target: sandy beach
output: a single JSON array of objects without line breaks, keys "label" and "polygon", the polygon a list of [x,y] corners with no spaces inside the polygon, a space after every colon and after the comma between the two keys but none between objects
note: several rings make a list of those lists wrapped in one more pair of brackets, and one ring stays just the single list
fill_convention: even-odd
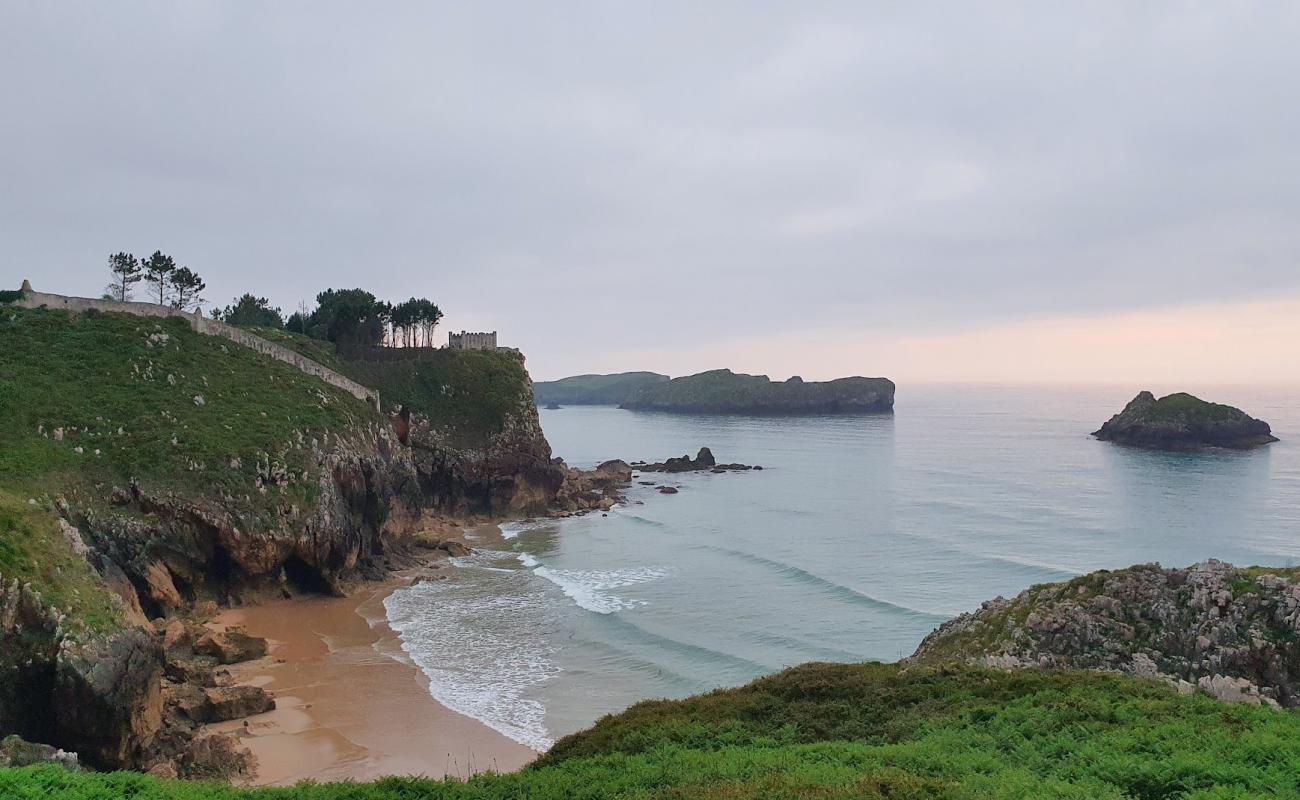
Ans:
[{"label": "sandy beach", "polygon": [[242,625],[252,634],[271,641],[267,658],[230,667],[236,681],[262,686],[274,695],[278,708],[261,715],[211,726],[215,730],[239,733],[258,761],[255,785],[284,785],[303,780],[370,780],[384,775],[465,776],[484,771],[513,771],[532,761],[538,754],[470,718],[449,710],[430,697],[426,677],[405,657],[396,634],[384,623],[383,600],[397,585],[363,587],[350,597],[297,599],[222,611],[215,625]]}]

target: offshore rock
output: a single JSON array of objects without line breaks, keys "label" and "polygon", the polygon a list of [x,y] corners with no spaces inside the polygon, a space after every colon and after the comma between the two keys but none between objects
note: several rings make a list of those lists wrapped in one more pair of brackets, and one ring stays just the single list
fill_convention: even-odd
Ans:
[{"label": "offshore rock", "polygon": [[1165,569],[1157,565],[1140,565],[1117,571],[1098,571],[1063,583],[1034,586],[1011,600],[997,598],[944,624],[925,638],[908,662],[926,664],[959,661],[1005,668],[1028,667],[1098,669],[1166,679],[1184,691],[1196,688],[1225,700],[1300,708],[1300,569],[1242,568],[1212,560],[1183,569]]},{"label": "offshore rock", "polygon": [[757,468],[753,466],[735,463],[729,464],[718,464],[709,447],[702,447],[693,460],[687,454],[680,457],[670,458],[664,462],[654,463],[636,462],[631,466],[642,472],[678,473],[696,471],[724,472],[729,471],[747,471]]},{"label": "offshore rock", "polygon": [[1151,392],[1143,391],[1092,435],[1101,440],[1159,450],[1194,450],[1206,447],[1245,449],[1276,441],[1267,422],[1251,417],[1235,407],[1205,401],[1186,393],[1171,394],[1157,400]]}]

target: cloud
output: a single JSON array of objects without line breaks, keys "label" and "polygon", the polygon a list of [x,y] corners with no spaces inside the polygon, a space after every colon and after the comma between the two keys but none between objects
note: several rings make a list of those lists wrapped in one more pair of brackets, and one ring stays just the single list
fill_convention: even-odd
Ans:
[{"label": "cloud", "polygon": [[1,28],[0,233],[7,247],[0,283],[95,294],[110,251],[166,249],[207,278],[215,302],[253,289],[289,309],[326,287],[362,285],[390,298],[430,295],[447,311],[446,328],[489,327],[530,354],[534,368],[587,370],[608,353],[610,337],[651,339],[685,365],[703,342],[835,328],[925,336],[954,325],[973,330],[1026,319],[1092,317],[1179,305],[1257,301],[1299,290],[1300,102],[1300,9],[1287,6],[991,3],[976,5],[657,3],[649,5],[395,2],[378,12],[342,2],[287,2],[256,8],[216,3],[86,3],[14,5]]}]

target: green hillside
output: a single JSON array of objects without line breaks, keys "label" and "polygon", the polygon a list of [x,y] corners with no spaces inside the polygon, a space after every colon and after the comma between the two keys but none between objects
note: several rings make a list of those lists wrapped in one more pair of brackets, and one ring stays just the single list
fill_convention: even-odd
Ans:
[{"label": "green hillside", "polygon": [[748,685],[684,700],[643,702],[561,742],[535,766],[514,774],[457,780],[388,779],[374,783],[304,784],[294,788],[257,790],[160,780],[136,774],[71,774],[54,767],[0,771],[0,797],[24,800],[55,796],[72,800],[371,800],[394,798],[605,800],[609,798],[714,798],[768,800],[784,798],[926,798],[1227,799],[1295,797],[1300,790],[1300,717],[1256,706],[1227,705],[1203,696],[1180,696],[1165,685],[1099,673],[1068,672],[901,669],[894,665],[808,664]]},{"label": "green hillside", "polygon": [[651,372],[629,372],[614,374],[590,374],[569,377],[554,381],[539,382],[533,387],[538,405],[557,404],[573,404],[618,405],[629,400],[646,387],[667,382],[670,377]]}]

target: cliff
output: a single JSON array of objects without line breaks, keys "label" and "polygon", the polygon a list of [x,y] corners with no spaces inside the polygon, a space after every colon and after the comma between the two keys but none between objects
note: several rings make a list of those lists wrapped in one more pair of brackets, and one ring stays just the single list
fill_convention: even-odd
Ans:
[{"label": "cliff", "polygon": [[893,407],[895,385],[886,378],[849,377],[827,382],[805,382],[796,377],[783,382],[772,382],[768,377],[738,374],[726,369],[721,369],[680,378],[645,388],[621,406],[626,409],[716,414],[801,414],[889,412]]},{"label": "cliff", "polygon": [[562,479],[539,427],[523,363],[452,355],[437,364],[356,365],[351,380],[385,378],[394,395],[382,413],[346,388],[227,339],[199,334],[186,319],[1,307],[0,317],[0,495],[0,572],[7,587],[1,601],[14,612],[0,619],[8,660],[0,664],[0,734],[15,732],[80,753],[92,767],[139,767],[156,754],[161,732],[157,689],[164,658],[155,636],[140,629],[148,619],[184,613],[202,601],[237,603],[268,594],[339,592],[348,581],[375,576],[402,562],[425,513],[488,514],[546,506]]},{"label": "cliff", "polygon": [[590,374],[569,377],[554,381],[536,383],[534,388],[537,405],[557,404],[562,405],[617,405],[627,402],[643,389],[667,382],[670,377],[651,372],[628,372],[624,373],[601,375]]},{"label": "cliff", "polygon": [[909,661],[914,664],[937,664],[956,661],[990,666],[1095,669],[1164,679],[1186,692],[1201,690],[1221,698],[1295,708],[1300,705],[1300,569],[1240,568],[1213,560],[1183,569],[1166,569],[1151,564],[1115,571],[1099,571],[1064,583],[1035,586],[1010,600],[998,598],[939,627],[925,639]]},{"label": "cliff", "polygon": [[1266,422],[1251,417],[1235,407],[1205,401],[1186,393],[1171,394],[1157,400],[1149,391],[1143,391],[1092,435],[1101,440],[1153,449],[1172,450],[1195,450],[1203,447],[1248,448],[1277,441]]}]

